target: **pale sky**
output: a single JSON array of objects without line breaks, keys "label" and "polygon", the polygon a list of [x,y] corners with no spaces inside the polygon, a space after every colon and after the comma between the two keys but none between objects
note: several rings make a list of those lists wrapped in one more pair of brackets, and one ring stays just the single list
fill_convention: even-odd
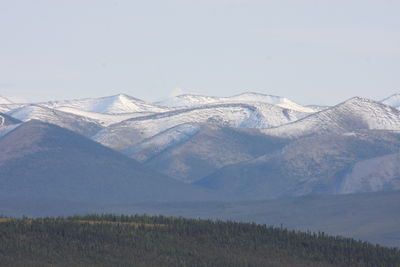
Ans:
[{"label": "pale sky", "polygon": [[178,92],[225,96],[251,91],[288,97],[302,104],[335,104],[356,95],[379,100],[400,90],[400,1],[396,0],[191,0],[34,0],[0,0],[0,95],[35,101],[103,96],[124,93],[149,101],[154,101]]}]

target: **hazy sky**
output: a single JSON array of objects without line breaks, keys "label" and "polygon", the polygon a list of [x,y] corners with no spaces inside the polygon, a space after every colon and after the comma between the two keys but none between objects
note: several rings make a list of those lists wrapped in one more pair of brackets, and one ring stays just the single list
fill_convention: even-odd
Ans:
[{"label": "hazy sky", "polygon": [[247,91],[286,96],[302,104],[334,104],[356,95],[379,99],[400,91],[400,0],[175,0],[125,0],[42,0],[0,0],[0,95],[36,101],[101,96],[124,93],[150,101],[162,98],[179,91],[209,95],[232,95]]}]

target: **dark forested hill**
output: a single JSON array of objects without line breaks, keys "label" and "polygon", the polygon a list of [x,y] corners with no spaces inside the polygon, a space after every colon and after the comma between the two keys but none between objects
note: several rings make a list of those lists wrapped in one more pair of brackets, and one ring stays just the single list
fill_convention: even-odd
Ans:
[{"label": "dark forested hill", "polygon": [[81,217],[37,219],[18,219],[0,218],[0,261],[2,266],[398,266],[400,262],[400,250],[377,246],[345,238],[328,236],[323,233],[309,233],[289,231],[285,229],[245,223],[192,220],[177,218],[137,216],[92,215]]}]

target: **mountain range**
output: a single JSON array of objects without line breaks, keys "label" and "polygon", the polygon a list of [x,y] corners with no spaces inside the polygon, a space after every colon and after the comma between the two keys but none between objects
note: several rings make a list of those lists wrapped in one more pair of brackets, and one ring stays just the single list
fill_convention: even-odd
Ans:
[{"label": "mountain range", "polygon": [[5,98],[0,98],[0,190],[2,197],[9,199],[51,199],[55,201],[73,201],[119,205],[143,202],[220,201],[260,201],[314,195],[334,195],[397,191],[400,187],[400,98],[398,93],[380,101],[376,101],[360,97],[355,97],[331,107],[326,107],[315,105],[303,106],[287,98],[254,93],[246,93],[230,97],[216,97],[193,95],[182,95],[151,103],[123,94],[108,97],[53,101],[37,103],[13,103]]}]

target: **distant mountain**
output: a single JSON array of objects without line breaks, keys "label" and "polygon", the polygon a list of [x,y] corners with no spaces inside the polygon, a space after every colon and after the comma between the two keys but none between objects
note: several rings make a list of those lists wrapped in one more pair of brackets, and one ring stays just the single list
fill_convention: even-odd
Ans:
[{"label": "distant mountain", "polygon": [[0,96],[0,111],[1,113],[5,113],[11,110],[13,105],[17,105],[19,104],[14,104],[13,102],[8,99],[4,97]]},{"label": "distant mountain", "polygon": [[338,134],[357,131],[363,129],[396,130],[400,130],[400,111],[396,109],[375,101],[358,97],[356,97],[328,109],[310,115],[297,121],[278,127],[264,130],[266,134],[283,137],[292,138],[296,138],[304,136],[328,134]]},{"label": "distant mountain", "polygon": [[286,98],[282,97],[250,92],[228,97],[214,97],[197,95],[187,94],[171,97],[161,101],[154,103],[161,106],[172,107],[190,107],[222,103],[241,103],[246,104],[256,102],[271,104],[276,105],[283,108],[306,113],[312,113],[316,111],[311,108],[305,107],[298,104]]},{"label": "distant mountain", "polygon": [[340,190],[341,193],[373,192],[388,190],[400,190],[400,153],[391,154],[382,156],[364,160],[356,163],[344,177]]},{"label": "distant mountain", "polygon": [[330,106],[313,105],[312,105],[309,105],[305,106],[315,111],[316,112],[317,112],[330,108]]},{"label": "distant mountain", "polygon": [[28,121],[33,119],[58,125],[58,126],[63,127],[89,137],[95,134],[102,129],[101,125],[95,121],[88,118],[52,109],[43,106],[31,104],[11,111],[7,114],[22,121]]},{"label": "distant mountain", "polygon": [[[355,174],[348,176],[354,165],[361,161],[395,153],[400,150],[400,133],[395,133],[388,131],[374,131],[370,130],[349,134],[330,134],[311,136],[294,140],[277,152],[267,154],[256,159],[228,166],[221,169],[197,182],[197,184],[234,197],[245,199],[263,199],[290,196],[298,196],[310,194],[336,194],[352,192],[345,184],[349,182]],[[355,175],[363,180],[362,184],[375,183],[380,179],[382,184],[377,186],[380,190],[398,190],[398,177],[394,174],[383,177]],[[367,187],[353,187],[355,192],[362,192],[375,191]],[[393,168],[396,164],[396,157],[392,159]],[[385,167],[380,171],[385,173]],[[393,181],[385,182],[388,178]],[[368,177],[375,179],[368,181]],[[380,173],[377,169],[375,174]],[[387,168],[386,171],[393,172]]]},{"label": "distant mountain", "polygon": [[267,153],[277,150],[283,146],[285,142],[278,138],[266,136],[262,134],[257,130],[228,128],[216,125],[202,124],[183,124],[174,127],[141,142],[131,147],[124,151],[127,155],[144,163],[148,166],[173,178],[187,182],[193,182],[212,173],[218,169],[228,165],[250,160]]},{"label": "distant mountain", "polygon": [[205,123],[228,127],[239,128],[267,128],[282,125],[305,116],[305,113],[301,113],[264,103],[243,104],[239,103],[233,103],[229,104],[222,104],[208,105],[190,108],[184,108],[172,111],[126,120],[120,123],[112,125],[95,135],[93,139],[105,145],[120,150],[126,149],[145,140],[171,128],[186,123]]},{"label": "distant mountain", "polygon": [[113,96],[97,98],[91,98],[72,100],[56,101],[46,102],[41,104],[50,108],[71,108],[83,111],[90,112],[108,114],[135,113],[139,113],[144,112],[149,113],[162,112],[167,110],[145,102],[139,99],[123,94]]},{"label": "distant mountain", "polygon": [[393,94],[393,95],[389,97],[382,100],[380,101],[385,104],[396,108],[400,108],[400,94]]},{"label": "distant mountain", "polygon": [[5,114],[1,113],[0,114],[0,138],[2,137],[17,127],[17,126],[22,122]]},{"label": "distant mountain", "polygon": [[85,111],[83,111],[79,109],[70,107],[56,107],[58,108],[53,108],[56,110],[76,115],[82,117],[84,117],[97,123],[105,127],[121,122],[128,119],[145,116],[150,115],[155,113],[151,112],[140,112],[130,113],[108,114],[100,113]]},{"label": "distant mountain", "polygon": [[6,126],[17,124],[21,122],[21,121],[9,116],[6,114],[0,113],[0,127],[5,126]]},{"label": "distant mountain", "polygon": [[[182,95],[153,105],[126,95],[118,95],[109,97],[47,102],[39,104],[4,104],[0,106],[9,109],[8,115],[22,121],[34,119],[55,124],[85,136],[108,147],[124,153],[148,168],[187,183],[195,183],[223,195],[230,194],[233,199],[257,199],[320,193],[329,194],[397,189],[397,171],[387,168],[394,166],[397,158],[389,156],[399,152],[400,110],[382,103],[358,97],[353,98],[332,107],[303,107],[285,98],[253,93],[246,93],[230,97],[213,97],[190,95]],[[0,136],[5,139],[18,124],[0,127]],[[377,166],[368,173],[363,163]]]},{"label": "distant mountain", "polygon": [[0,139],[0,188],[0,195],[4,197],[19,198],[54,198],[72,201],[82,201],[98,203],[122,203],[149,201],[169,201],[209,199],[218,198],[203,190],[191,185],[184,184],[164,176],[121,154],[103,146],[71,131],[49,124],[37,121],[30,121],[23,124],[5,136]]},{"label": "distant mountain", "polygon": [[0,96],[0,104],[12,104],[13,102],[4,97]]}]

